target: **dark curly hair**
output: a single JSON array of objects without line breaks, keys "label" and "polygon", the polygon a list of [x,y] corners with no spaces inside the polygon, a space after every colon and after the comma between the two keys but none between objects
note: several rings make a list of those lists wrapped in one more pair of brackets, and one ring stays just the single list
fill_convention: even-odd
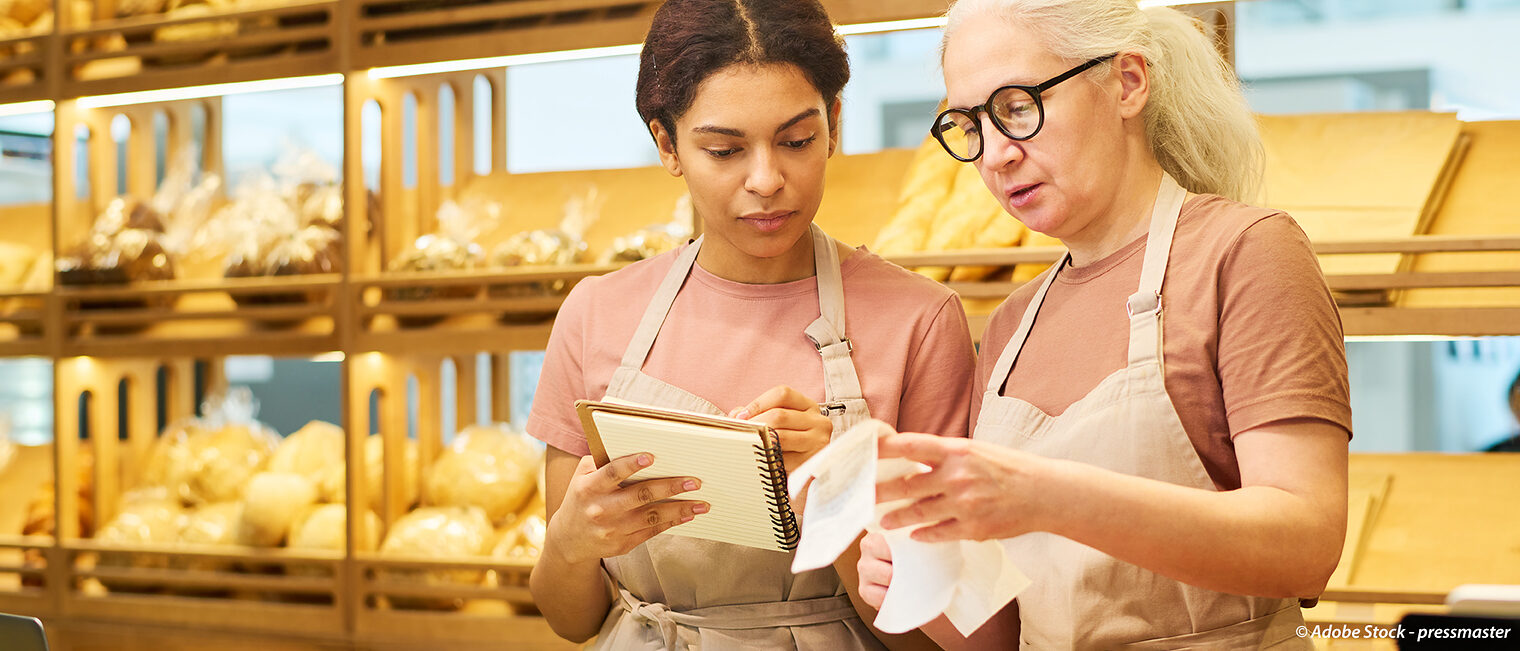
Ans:
[{"label": "dark curly hair", "polygon": [[658,119],[674,140],[675,120],[692,106],[699,85],[712,74],[733,64],[790,63],[798,68],[833,109],[850,75],[843,39],[837,35],[823,6],[816,0],[666,0],[656,12],[642,49],[636,89],[636,107],[645,124]]}]

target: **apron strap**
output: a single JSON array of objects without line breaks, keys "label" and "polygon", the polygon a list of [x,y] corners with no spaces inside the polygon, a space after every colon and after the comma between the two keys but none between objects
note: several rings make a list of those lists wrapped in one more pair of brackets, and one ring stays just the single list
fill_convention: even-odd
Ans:
[{"label": "apron strap", "polygon": [[644,602],[630,593],[626,588],[619,586],[615,605],[626,611],[632,620],[647,627],[658,627],[666,649],[689,647],[700,642],[699,630],[703,628],[721,630],[744,630],[804,626],[851,619],[859,616],[847,595],[801,600],[722,605],[682,611],[671,610],[666,604]]},{"label": "apron strap", "polygon": [[1050,269],[1043,283],[1028,305],[1017,330],[1000,355],[992,371],[986,390],[995,394],[1001,394],[1001,388],[1006,381],[1027,339],[1043,301],[1057,274],[1069,261],[1071,253],[1067,252]]},{"label": "apron strap", "polygon": [[662,281],[650,302],[621,361],[621,366],[639,370],[643,367],[654,342],[670,310],[679,291],[684,284],[694,263],[701,246],[703,238],[699,236],[678,255],[673,266]]},{"label": "apron strap", "polygon": [[818,288],[820,317],[806,328],[805,334],[821,355],[824,374],[826,400],[833,401],[864,398],[858,375],[852,359],[852,344],[847,337],[844,294],[840,262],[834,240],[814,223],[810,229],[813,240],[816,280]]},{"label": "apron strap", "polygon": [[1126,308],[1130,318],[1130,334],[1128,348],[1128,364],[1133,365],[1161,360],[1162,349],[1161,330],[1162,288],[1177,223],[1187,192],[1169,175],[1164,172],[1153,208],[1138,291],[1127,299]]}]

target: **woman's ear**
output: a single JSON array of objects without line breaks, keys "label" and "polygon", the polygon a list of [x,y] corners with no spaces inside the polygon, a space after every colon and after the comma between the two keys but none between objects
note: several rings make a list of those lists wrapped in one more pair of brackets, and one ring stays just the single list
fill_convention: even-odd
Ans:
[{"label": "woman's ear", "polygon": [[1122,53],[1114,59],[1113,66],[1117,70],[1120,83],[1119,105],[1120,115],[1123,119],[1130,119],[1140,116],[1148,101],[1149,91],[1149,70],[1146,61],[1142,55],[1135,53]]},{"label": "woman's ear", "polygon": [[679,177],[683,175],[672,135],[661,121],[657,119],[649,121],[648,126],[656,145],[661,164],[672,176]]},{"label": "woman's ear", "polygon": [[840,121],[842,106],[842,98],[835,98],[828,109],[829,141],[829,147],[828,151],[830,157],[838,150],[840,142]]}]

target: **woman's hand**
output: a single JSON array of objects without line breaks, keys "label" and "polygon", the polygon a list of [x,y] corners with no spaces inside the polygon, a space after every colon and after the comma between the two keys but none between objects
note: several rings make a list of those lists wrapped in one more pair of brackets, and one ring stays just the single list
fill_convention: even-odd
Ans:
[{"label": "woman's hand", "polygon": [[882,526],[889,529],[924,524],[911,535],[916,541],[933,542],[964,539],[977,540],[1008,538],[1033,531],[1048,531],[1055,515],[1051,506],[1057,500],[1042,499],[1039,488],[1045,477],[1059,462],[1032,454],[968,439],[920,434],[898,434],[878,439],[879,458],[905,458],[927,465],[931,470],[877,484],[877,503],[912,499],[912,503],[883,516]]},{"label": "woman's hand", "polygon": [[860,543],[860,558],[856,565],[859,578],[859,596],[874,609],[880,609],[892,577],[893,567],[890,548],[884,535],[875,532],[865,534]]},{"label": "woman's hand", "polygon": [[764,393],[749,404],[731,412],[730,417],[762,423],[774,428],[778,435],[786,469],[792,471],[829,443],[833,432],[832,421],[822,414],[819,405],[791,387],[779,385]]},{"label": "woman's hand", "polygon": [[598,469],[590,456],[582,457],[568,486],[562,503],[549,521],[546,534],[553,542],[545,550],[553,549],[566,563],[581,564],[624,554],[655,535],[673,526],[690,521],[697,515],[707,512],[709,506],[705,502],[667,499],[699,488],[700,482],[693,477],[650,479],[625,486],[621,483],[654,461],[651,455],[643,453],[621,457]]}]

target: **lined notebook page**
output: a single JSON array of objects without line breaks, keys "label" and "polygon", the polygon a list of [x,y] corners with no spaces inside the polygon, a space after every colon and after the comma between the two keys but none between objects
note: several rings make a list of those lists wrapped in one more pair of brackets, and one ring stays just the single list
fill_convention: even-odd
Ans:
[{"label": "lined notebook page", "polygon": [[761,440],[754,434],[615,413],[595,412],[591,416],[610,459],[646,451],[654,456],[654,464],[633,475],[632,480],[691,476],[699,478],[703,484],[698,490],[682,494],[675,499],[703,500],[711,504],[711,510],[690,522],[670,528],[660,535],[681,535],[782,552],[772,518],[771,495],[756,449]]}]

